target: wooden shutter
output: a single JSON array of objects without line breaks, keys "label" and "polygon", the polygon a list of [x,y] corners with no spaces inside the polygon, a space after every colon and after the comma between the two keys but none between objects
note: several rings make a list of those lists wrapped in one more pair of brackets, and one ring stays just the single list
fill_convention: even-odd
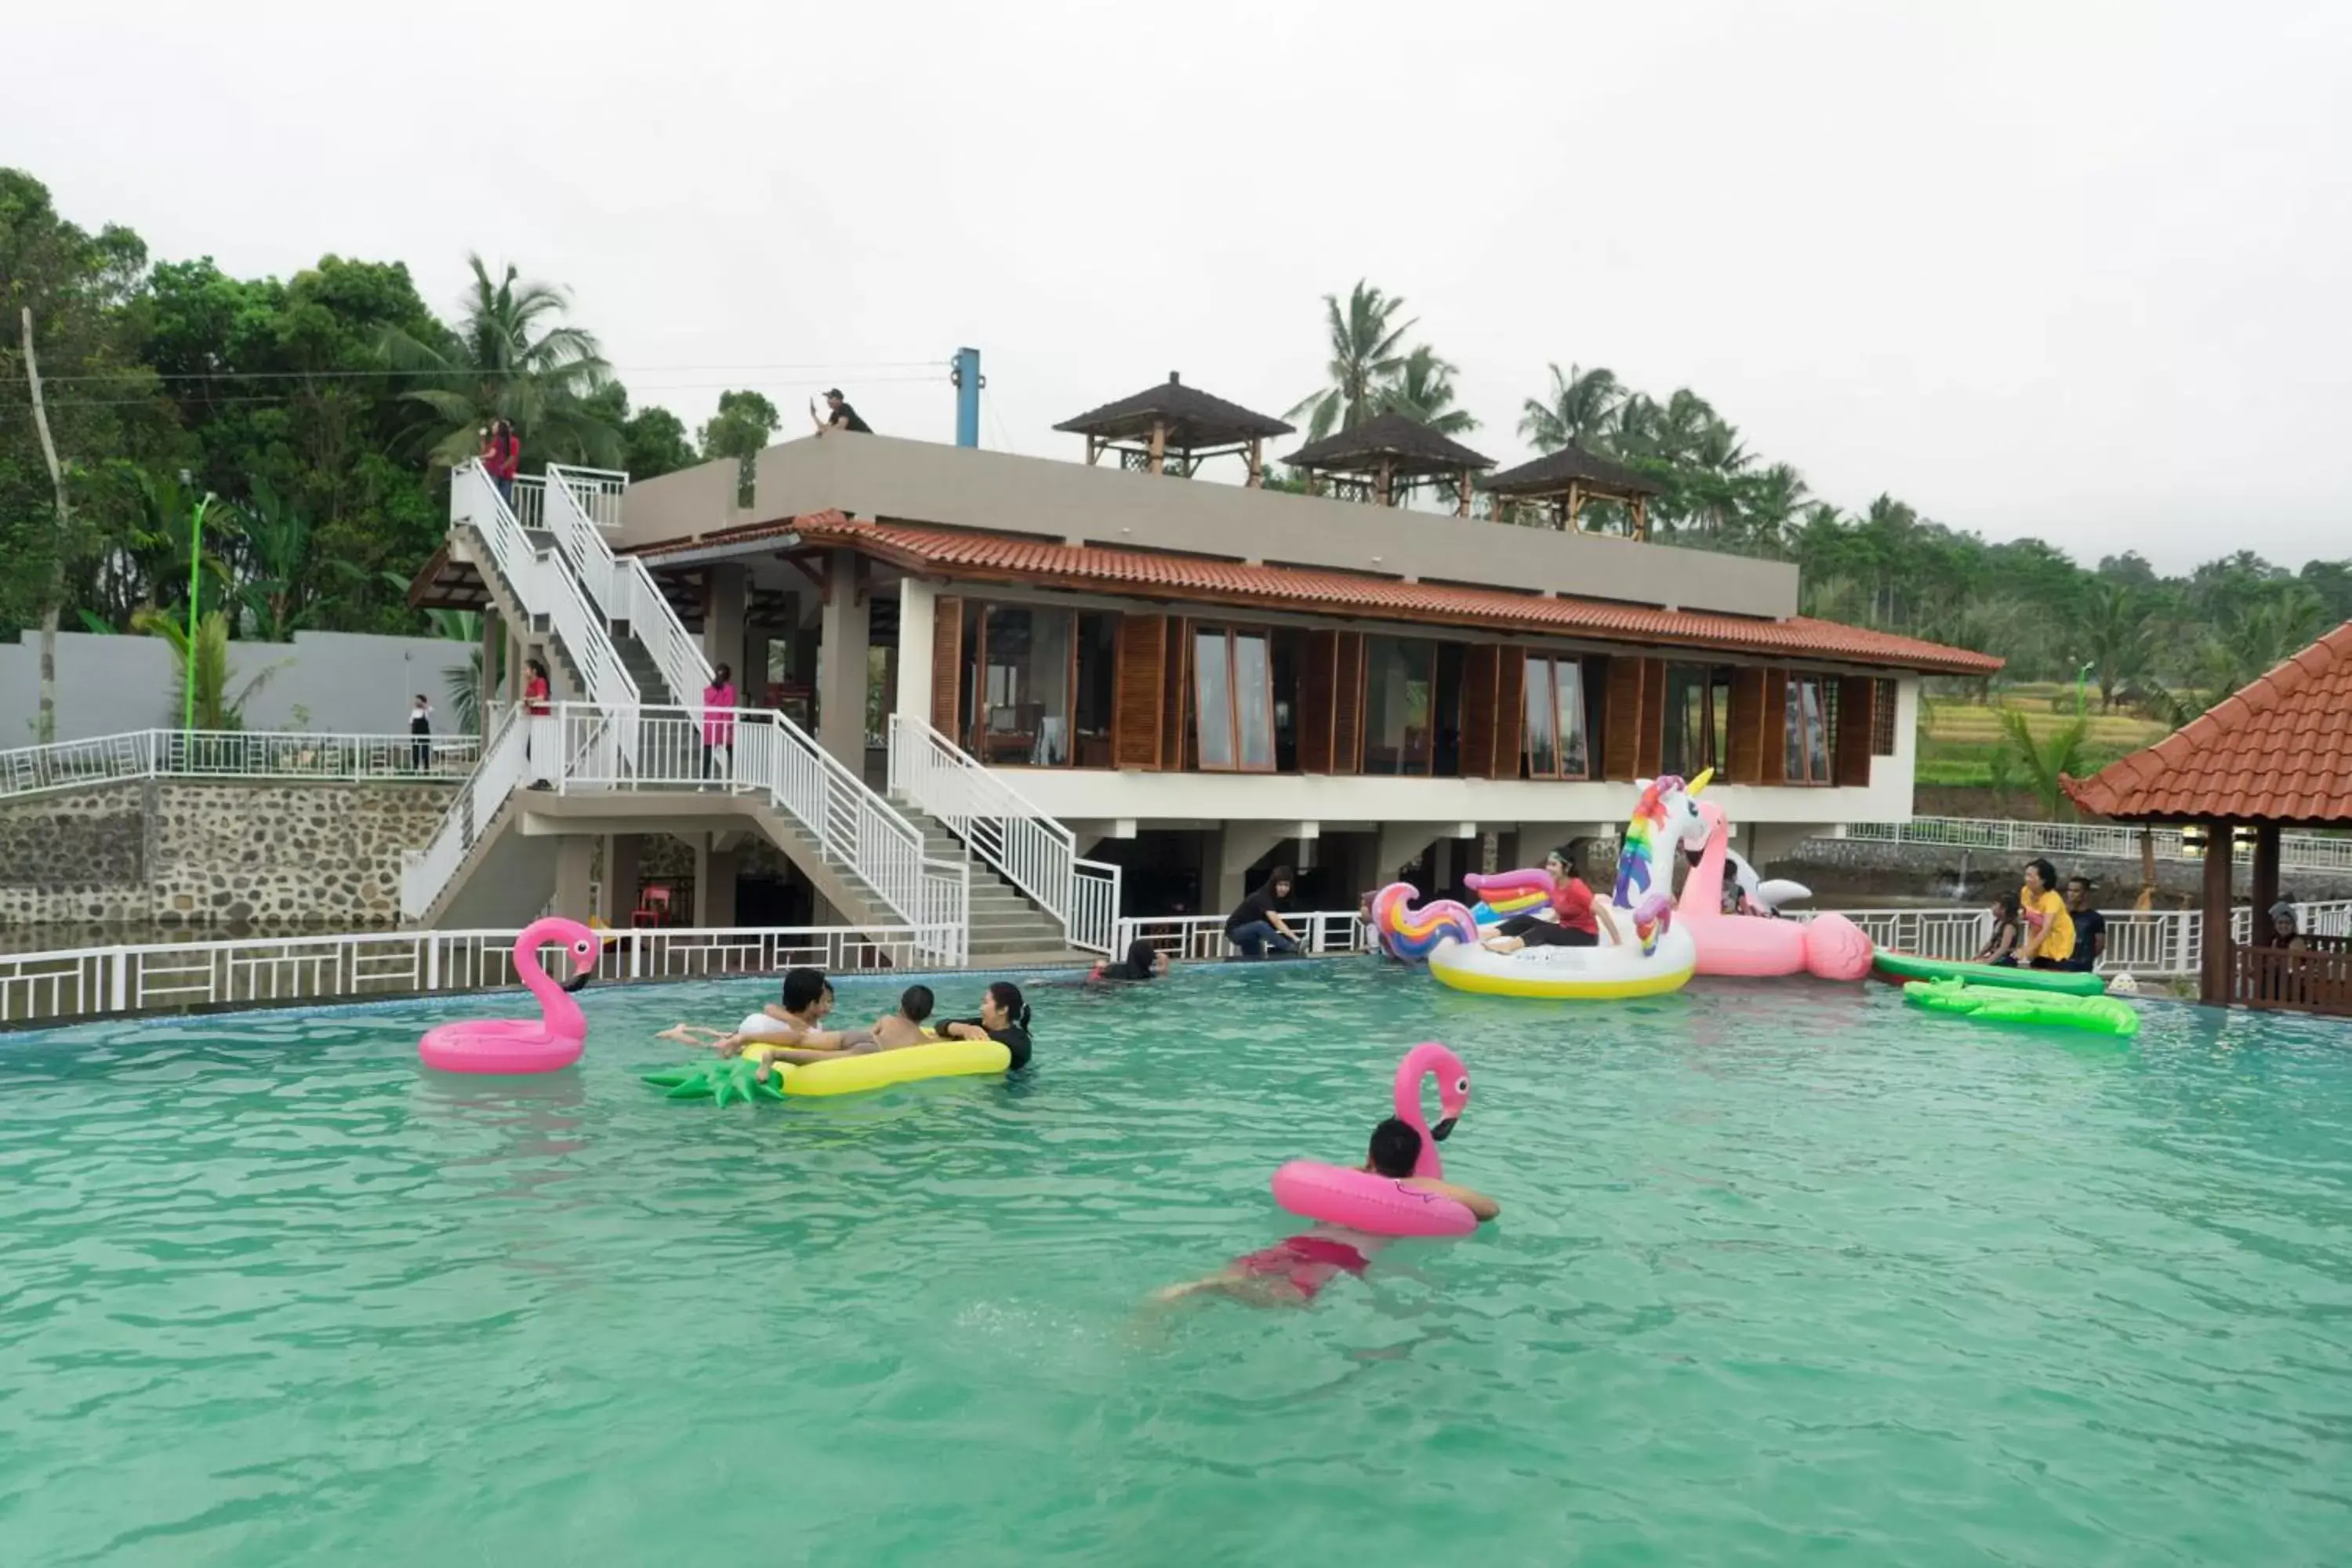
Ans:
[{"label": "wooden shutter", "polygon": [[1365,669],[1364,639],[1360,633],[1342,632],[1335,634],[1331,773],[1354,774],[1360,772],[1363,743]]},{"label": "wooden shutter", "polygon": [[1785,668],[1768,668],[1764,672],[1761,761],[1759,782],[1776,784],[1787,783],[1787,728],[1790,673]]},{"label": "wooden shutter", "polygon": [[1507,647],[1496,649],[1492,744],[1484,776],[1496,779],[1515,779],[1519,776],[1523,748],[1526,708],[1527,655],[1524,649]]},{"label": "wooden shutter", "polygon": [[934,599],[934,619],[930,677],[930,723],[933,729],[961,745],[965,737],[959,734],[961,683],[963,676],[961,637],[964,602],[961,596],[940,595]]},{"label": "wooden shutter", "polygon": [[1120,768],[1159,770],[1164,766],[1162,710],[1170,627],[1168,616],[1128,613],[1120,615],[1115,637],[1115,685],[1112,748],[1114,764]]},{"label": "wooden shutter", "polygon": [[1311,630],[1304,635],[1298,661],[1297,728],[1298,763],[1302,773],[1328,774],[1333,771],[1335,700],[1339,634],[1328,630]]},{"label": "wooden shutter", "polygon": [[1197,763],[1197,752],[1187,721],[1193,705],[1192,671],[1194,624],[1184,617],[1167,617],[1167,647],[1160,720],[1162,761],[1159,765],[1167,771],[1185,771]]},{"label": "wooden shutter", "polygon": [[1601,778],[1613,781],[1631,781],[1641,775],[1641,740],[1644,703],[1644,673],[1647,660],[1614,654],[1608,658],[1601,742]]},{"label": "wooden shutter", "polygon": [[1639,733],[1636,739],[1635,765],[1637,776],[1655,777],[1663,768],[1663,733],[1665,718],[1666,665],[1663,659],[1642,660],[1642,700]]},{"label": "wooden shutter", "polygon": [[[1461,710],[1462,732],[1459,770],[1462,777],[1492,777],[1496,749],[1497,686],[1500,649],[1493,645],[1478,644],[1466,648],[1463,663]],[[1513,775],[1517,771],[1517,756],[1511,758]]]},{"label": "wooden shutter", "polygon": [[1875,703],[1881,683],[1872,678],[1849,676],[1837,679],[1835,712],[1837,723],[1832,757],[1832,780],[1839,786],[1866,786],[1870,784],[1875,725]]},{"label": "wooden shutter", "polygon": [[1727,781],[1747,784],[1763,781],[1764,697],[1767,671],[1754,667],[1737,667],[1732,670],[1727,721],[1727,754],[1725,776]]}]

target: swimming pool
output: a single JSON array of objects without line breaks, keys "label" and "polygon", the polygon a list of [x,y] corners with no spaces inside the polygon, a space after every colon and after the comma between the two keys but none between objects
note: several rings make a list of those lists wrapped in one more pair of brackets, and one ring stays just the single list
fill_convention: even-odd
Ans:
[{"label": "swimming pool", "polygon": [[[2352,1031],[2158,1005],[2135,1047],[1918,1015],[1885,988],[1705,981],[1677,997],[1576,1008],[1484,999],[1347,961],[1196,969],[1120,994],[1038,993],[1038,1067],[1024,1083],[950,1080],[856,1100],[715,1109],[665,1100],[634,1075],[677,1058],[648,1035],[680,1016],[726,1022],[765,992],[749,982],[588,993],[589,1057],[579,1071],[523,1082],[430,1077],[415,1064],[415,1035],[467,1004],[102,1026],[0,1041],[0,1561],[13,1564],[905,1563],[1337,1562],[1702,1563],[1839,1555],[1862,1563],[2339,1563],[2352,1531]],[[1286,1234],[1265,1179],[1287,1156],[1355,1157],[1403,1046],[1433,1036],[1457,1047],[1476,1083],[1447,1172],[1503,1199],[1503,1223],[1464,1243],[1399,1246],[1307,1310],[1139,1310],[1146,1292]],[[845,983],[845,1012],[871,1016],[889,990]]]}]

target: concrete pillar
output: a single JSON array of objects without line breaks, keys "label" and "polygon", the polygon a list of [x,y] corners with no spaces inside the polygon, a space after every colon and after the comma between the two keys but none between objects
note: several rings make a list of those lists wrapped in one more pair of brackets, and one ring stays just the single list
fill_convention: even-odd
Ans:
[{"label": "concrete pillar", "polygon": [[580,921],[597,911],[592,906],[590,885],[593,879],[593,858],[597,841],[593,836],[581,834],[565,834],[557,840],[555,913]]},{"label": "concrete pillar", "polygon": [[723,929],[734,926],[737,854],[730,842],[710,833],[695,836],[695,925],[706,929]]},{"label": "concrete pillar", "polygon": [[[937,592],[932,584],[907,576],[899,584],[899,638],[897,650],[897,680],[893,710],[929,721],[931,714],[931,689]],[[958,649],[950,648],[945,654],[950,659],[960,657]]]},{"label": "concrete pillar", "polygon": [[831,551],[826,564],[828,594],[822,609],[817,661],[818,741],[821,746],[860,777],[864,775],[869,612],[857,589],[857,557],[850,551]]},{"label": "concrete pillar", "polygon": [[[719,563],[709,567],[702,636],[704,658],[714,667],[723,662],[733,668],[740,687],[745,638],[745,617],[749,587],[749,568],[740,564]],[[674,702],[698,706],[700,692],[673,693]]]},{"label": "concrete pillar", "polygon": [[1385,823],[1378,832],[1374,863],[1377,887],[1395,879],[1400,868],[1417,858],[1437,839],[1473,837],[1478,830],[1475,823]]},{"label": "concrete pillar", "polygon": [[520,701],[524,687],[525,674],[526,647],[523,630],[501,620],[501,628],[505,636],[505,674],[504,689],[509,701]]},{"label": "concrete pillar", "polygon": [[616,927],[627,927],[637,907],[641,889],[640,863],[641,837],[632,834],[607,835],[604,843],[604,909],[600,912],[606,922]]}]

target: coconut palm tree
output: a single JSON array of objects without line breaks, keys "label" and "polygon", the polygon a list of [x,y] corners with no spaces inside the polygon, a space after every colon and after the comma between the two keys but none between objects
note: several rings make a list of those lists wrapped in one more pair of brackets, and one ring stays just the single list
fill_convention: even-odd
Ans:
[{"label": "coconut palm tree", "polygon": [[1446,437],[1457,437],[1477,428],[1478,421],[1468,411],[1454,406],[1456,395],[1452,378],[1456,367],[1435,354],[1426,344],[1415,347],[1406,357],[1395,381],[1378,395],[1382,412],[1397,412]]},{"label": "coconut palm tree", "polygon": [[2083,653],[2095,665],[2102,712],[2111,711],[2117,690],[2133,687],[2147,671],[2153,647],[2147,618],[2137,595],[2123,584],[2105,579],[2095,579],[2088,586],[2082,619]]},{"label": "coconut palm tree", "polygon": [[1608,450],[1607,436],[1614,415],[1625,400],[1625,393],[1612,371],[1601,366],[1588,371],[1572,363],[1565,376],[1555,363],[1549,366],[1552,385],[1549,399],[1526,398],[1517,432],[1539,450],[1549,454],[1572,443],[1594,450]]},{"label": "coconut palm tree", "polygon": [[1308,440],[1320,440],[1337,429],[1352,428],[1383,411],[1383,395],[1402,373],[1410,357],[1400,350],[1403,337],[1416,322],[1394,321],[1405,302],[1360,279],[1344,307],[1336,295],[1324,296],[1331,357],[1326,369],[1331,384],[1301,400],[1286,413],[1288,419],[1307,417]]},{"label": "coconut palm tree", "polygon": [[567,291],[543,282],[520,280],[513,265],[495,283],[479,255],[467,256],[473,278],[459,328],[438,342],[425,342],[397,327],[384,329],[379,348],[391,367],[416,374],[420,384],[402,395],[423,411],[415,437],[436,466],[457,466],[479,450],[479,431],[496,416],[509,419],[534,456],[613,466],[622,459],[621,434],[582,405],[611,376],[597,339],[583,328],[556,321],[571,304]]}]

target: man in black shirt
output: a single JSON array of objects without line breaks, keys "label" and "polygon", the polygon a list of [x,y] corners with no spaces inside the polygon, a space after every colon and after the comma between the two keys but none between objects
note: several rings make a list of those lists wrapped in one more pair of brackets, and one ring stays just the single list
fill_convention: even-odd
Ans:
[{"label": "man in black shirt", "polygon": [[2074,947],[2063,967],[2085,973],[2094,972],[2104,955],[2105,921],[2103,914],[2090,906],[2092,889],[2087,879],[2078,876],[2067,879],[2065,897],[2074,931]]},{"label": "man in black shirt", "polygon": [[811,412],[819,437],[837,430],[870,434],[872,429],[845,400],[840,388],[829,389],[824,395],[829,413],[821,418],[812,404]]}]

